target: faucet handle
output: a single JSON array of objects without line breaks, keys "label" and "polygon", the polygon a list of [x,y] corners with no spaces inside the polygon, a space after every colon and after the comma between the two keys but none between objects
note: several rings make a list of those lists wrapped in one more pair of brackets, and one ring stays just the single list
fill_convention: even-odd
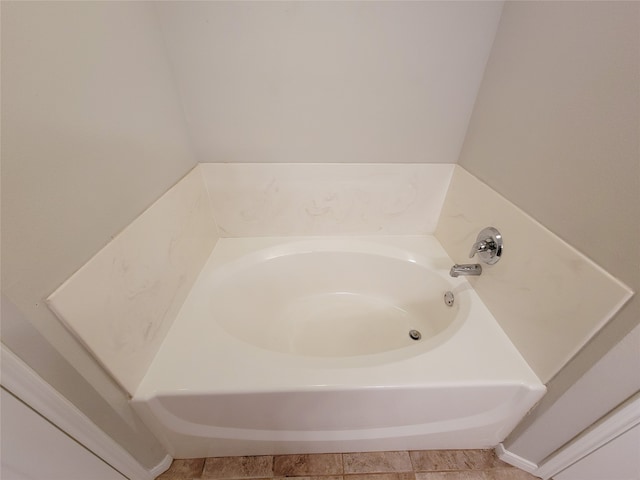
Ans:
[{"label": "faucet handle", "polygon": [[495,264],[501,257],[503,249],[503,244],[502,237],[499,231],[493,227],[487,227],[478,234],[476,241],[473,245],[469,254],[469,258],[473,258],[477,252],[479,258],[485,263],[490,264]]},{"label": "faucet handle", "polygon": [[479,253],[496,250],[496,245],[492,238],[488,237],[483,240],[477,241],[473,244],[469,254],[469,258],[473,258],[477,252]]}]

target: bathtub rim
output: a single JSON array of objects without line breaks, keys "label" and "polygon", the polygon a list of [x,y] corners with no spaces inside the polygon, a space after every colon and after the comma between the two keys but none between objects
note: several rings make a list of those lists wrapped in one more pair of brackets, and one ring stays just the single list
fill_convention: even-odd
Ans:
[{"label": "bathtub rim", "polygon": [[[447,275],[452,261],[434,236],[415,236],[302,237],[275,237],[221,238],[208,260],[146,374],[135,393],[133,398],[141,398],[178,390],[189,392],[211,392],[210,382],[212,378],[204,373],[198,373],[197,365],[208,364],[199,361],[204,352],[194,352],[187,348],[176,347],[175,333],[180,327],[180,318],[189,316],[190,298],[198,284],[207,276],[210,269],[215,269],[255,250],[286,244],[302,242],[307,245],[317,242],[332,242],[338,245],[344,242],[357,247],[364,243],[380,248],[392,247],[410,252],[412,256],[421,256],[428,259],[439,269],[441,275]],[[412,371],[418,371],[420,362],[433,363],[447,356],[440,350],[453,348],[449,341],[408,358],[401,358],[394,362],[373,365],[367,364],[345,368],[322,368],[341,360],[330,359],[322,365],[312,361],[290,363],[291,357],[304,358],[261,349],[241,341],[219,329],[225,341],[217,344],[221,349],[213,355],[228,362],[240,362],[239,367],[251,370],[252,366],[238,357],[234,349],[248,347],[265,361],[272,362],[286,369],[286,374],[292,377],[291,381],[266,381],[262,378],[248,386],[227,375],[212,374],[220,390],[228,392],[277,389],[298,388],[303,385],[314,386],[345,386],[353,383],[343,380],[350,375],[358,380],[355,384],[359,386],[380,385],[385,381],[366,382],[359,373],[370,373],[371,367],[382,367],[385,371],[395,368],[406,368]],[[464,277],[447,279],[461,295],[470,297],[469,308],[479,310],[479,315],[470,322],[466,319],[453,330],[451,326],[439,335],[450,333],[447,339],[459,340],[456,334],[466,332],[467,337],[489,334],[489,343],[480,349],[487,354],[466,368],[458,362],[446,366],[453,371],[453,377],[439,375],[431,368],[423,369],[426,376],[419,375],[428,382],[444,383],[460,381],[474,383],[479,378],[484,382],[498,381],[519,382],[532,386],[540,386],[541,382],[505,334]],[[177,361],[194,367],[184,374],[169,358],[178,351],[182,352]],[[300,382],[301,373],[307,371],[321,373]],[[396,384],[413,384],[420,380],[395,379]],[[469,338],[463,341],[462,348],[470,348]],[[495,356],[498,364],[490,365]],[[342,374],[333,376],[339,370],[343,370]],[[475,331],[467,332],[472,325]],[[390,352],[382,352],[382,357]],[[326,381],[330,376],[334,380]]]}]

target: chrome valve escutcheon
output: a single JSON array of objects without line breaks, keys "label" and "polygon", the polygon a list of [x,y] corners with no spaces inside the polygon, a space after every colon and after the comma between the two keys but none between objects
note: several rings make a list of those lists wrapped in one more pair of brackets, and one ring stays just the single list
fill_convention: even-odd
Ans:
[{"label": "chrome valve escutcheon", "polygon": [[485,263],[491,265],[495,264],[501,257],[503,253],[503,241],[502,236],[496,228],[492,227],[487,227],[479,233],[470,251],[469,258],[473,258],[477,254],[480,260]]}]

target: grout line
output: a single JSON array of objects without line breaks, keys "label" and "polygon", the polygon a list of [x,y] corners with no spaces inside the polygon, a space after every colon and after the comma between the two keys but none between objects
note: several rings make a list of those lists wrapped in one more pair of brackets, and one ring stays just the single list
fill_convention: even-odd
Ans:
[{"label": "grout line", "polygon": [[411,463],[412,471],[414,474],[415,476],[416,471],[416,467],[414,462],[413,459],[413,455],[410,453],[413,451],[409,450],[407,452],[409,456],[410,462]]},{"label": "grout line", "polygon": [[204,473],[205,467],[207,460],[207,458],[204,458],[204,460],[202,463],[202,467],[199,474],[199,475],[195,478],[200,479],[202,478]]}]

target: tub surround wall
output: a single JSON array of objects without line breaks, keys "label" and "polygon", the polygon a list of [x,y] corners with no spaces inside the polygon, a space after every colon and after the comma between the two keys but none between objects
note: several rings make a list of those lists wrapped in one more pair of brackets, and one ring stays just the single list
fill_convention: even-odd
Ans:
[{"label": "tub surround wall", "polygon": [[634,294],[630,289],[461,167],[456,166],[436,232],[436,236],[452,259],[459,263],[469,262],[469,250],[480,230],[489,225],[497,227],[504,237],[505,247],[503,259],[493,266],[484,265],[481,277],[469,277],[469,281],[528,363],[546,384],[569,360],[622,306]]},{"label": "tub surround wall", "polygon": [[195,168],[115,238],[48,298],[49,305],[59,317],[84,343],[122,386],[132,395],[149,366],[191,287],[218,238],[209,201],[200,170]]},{"label": "tub surround wall", "polygon": [[468,278],[517,348],[543,382],[547,382],[629,298],[632,291],[458,165],[433,164],[200,164],[57,290],[48,301],[57,314],[128,391],[133,395],[219,236],[234,237],[313,235],[428,235],[434,233],[452,259],[459,263],[468,262],[468,251],[479,231],[490,224],[499,228],[506,239],[505,256],[496,266],[484,266],[483,276]]},{"label": "tub surround wall", "polygon": [[284,235],[362,235],[377,234],[418,235],[433,234],[439,217],[454,166],[449,164],[200,164],[211,200],[221,237],[279,236]]},{"label": "tub surround wall", "polygon": [[198,275],[219,236],[326,235],[382,233],[418,235],[433,233],[453,169],[452,165],[435,164],[425,165],[403,164],[384,165],[200,164],[172,188],[52,294],[48,300],[50,307],[129,393],[133,395]]}]

